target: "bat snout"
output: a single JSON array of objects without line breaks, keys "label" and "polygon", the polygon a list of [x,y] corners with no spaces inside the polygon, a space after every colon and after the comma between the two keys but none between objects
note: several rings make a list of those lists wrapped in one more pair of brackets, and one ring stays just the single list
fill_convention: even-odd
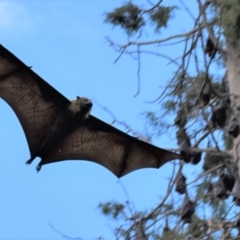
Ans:
[{"label": "bat snout", "polygon": [[91,109],[93,104],[91,100],[87,98],[81,98],[81,103],[82,107],[87,109]]},{"label": "bat snout", "polygon": [[77,97],[77,101],[79,105],[79,109],[80,113],[85,117],[83,118],[88,118],[91,110],[92,108],[93,103],[92,102],[90,99],[83,97]]},{"label": "bat snout", "polygon": [[93,105],[91,100],[85,97],[80,97],[78,95],[76,100],[81,107],[86,108],[91,108],[92,106]]}]

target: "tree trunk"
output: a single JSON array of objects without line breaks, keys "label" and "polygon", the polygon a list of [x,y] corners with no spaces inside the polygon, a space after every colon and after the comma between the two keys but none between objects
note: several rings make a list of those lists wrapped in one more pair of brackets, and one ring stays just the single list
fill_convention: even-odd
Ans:
[{"label": "tree trunk", "polygon": [[[231,102],[232,108],[233,106],[234,111],[238,118],[240,124],[240,50],[236,47],[235,47],[230,44],[228,44],[227,48],[227,52],[226,65],[228,73],[227,76],[229,87]],[[234,157],[234,159],[237,163],[238,169],[238,174],[240,178],[240,160],[239,162],[240,156],[240,134],[238,137],[234,139],[234,145],[232,151],[232,153]]]}]

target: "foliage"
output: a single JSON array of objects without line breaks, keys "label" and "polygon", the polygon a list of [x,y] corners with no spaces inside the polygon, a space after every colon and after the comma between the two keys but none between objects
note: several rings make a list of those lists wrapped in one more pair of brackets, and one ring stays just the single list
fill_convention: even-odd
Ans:
[{"label": "foliage", "polygon": [[125,29],[128,34],[138,31],[145,23],[144,20],[141,15],[140,16],[141,11],[138,7],[130,2],[129,2],[121,7],[117,8],[112,12],[108,13],[106,13],[106,17],[105,21],[110,23],[113,25],[119,25],[124,29]]},{"label": "foliage", "polygon": [[223,26],[224,33],[227,37],[229,42],[233,44],[239,44],[239,40],[240,22],[240,8],[239,1],[233,0],[223,1],[225,0],[211,0],[212,5],[219,14],[217,18],[218,24]]},{"label": "foliage", "polygon": [[122,204],[110,202],[106,202],[108,203],[100,203],[98,207],[99,207],[104,215],[113,217],[113,219],[117,219],[121,213],[122,213],[124,209],[124,205]]},{"label": "foliage", "polygon": [[153,11],[150,11],[150,17],[153,22],[155,22],[156,26],[156,31],[163,27],[167,27],[167,24],[170,17],[170,14],[175,7],[166,7],[161,6],[154,8]]},{"label": "foliage", "polygon": [[146,23],[147,22],[149,22],[148,19],[150,17],[151,22],[155,23],[156,27],[155,28],[156,31],[160,30],[163,27],[167,27],[167,23],[170,17],[170,15],[172,11],[175,7],[171,7],[157,6],[149,10],[145,11],[136,5],[131,2],[128,2],[120,7],[116,8],[111,12],[107,12],[105,16],[105,22],[109,23],[115,26],[119,26],[125,30],[127,34],[130,34],[138,32]]}]

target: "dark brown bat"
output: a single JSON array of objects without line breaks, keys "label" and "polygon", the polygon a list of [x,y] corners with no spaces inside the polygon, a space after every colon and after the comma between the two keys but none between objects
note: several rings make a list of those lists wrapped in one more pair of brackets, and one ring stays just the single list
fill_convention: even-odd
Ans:
[{"label": "dark brown bat", "polygon": [[14,111],[18,118],[23,128],[29,146],[31,157],[26,163],[29,164],[38,156],[41,160],[37,167],[38,172],[42,165],[70,159],[73,160],[89,160],[104,166],[118,177],[121,177],[135,170],[143,168],[158,168],[167,162],[174,159],[180,159],[181,155],[159,148],[135,138],[90,115],[92,104],[91,100],[79,97],[71,102],[46,82],[16,57],[0,44],[0,97],[6,101]]},{"label": "dark brown bat", "polygon": [[175,179],[176,184],[175,187],[175,191],[179,193],[180,194],[185,194],[186,192],[186,178],[182,173],[180,168]]},{"label": "dark brown bat", "polygon": [[195,210],[195,203],[190,200],[188,194],[189,193],[186,193],[184,199],[182,207],[180,212],[181,216],[181,220],[185,223],[191,223],[191,219],[193,214],[194,214]]}]

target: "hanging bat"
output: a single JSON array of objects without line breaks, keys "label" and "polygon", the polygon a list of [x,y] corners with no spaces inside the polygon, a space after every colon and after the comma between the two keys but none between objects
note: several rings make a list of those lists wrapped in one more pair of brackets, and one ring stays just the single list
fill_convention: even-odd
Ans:
[{"label": "hanging bat", "polygon": [[38,172],[43,165],[70,159],[73,160],[88,160],[99,164],[107,168],[119,178],[135,170],[143,168],[158,168],[167,162],[174,159],[180,159],[181,155],[154,146],[129,135],[98,119],[90,114],[92,103],[90,99],[79,97],[76,100],[70,101],[46,82],[15,56],[0,44],[0,97],[9,104],[17,116],[23,128],[29,147],[31,157],[25,164],[30,164],[37,157],[42,158],[37,167]]},{"label": "hanging bat", "polygon": [[181,220],[185,223],[191,223],[192,219],[191,220],[193,213],[194,215],[195,209],[195,207],[196,203],[191,201],[189,198],[188,193],[186,193],[184,199],[182,207],[180,212],[181,218]]},{"label": "hanging bat", "polygon": [[224,199],[228,198],[228,196],[223,180],[221,176],[220,176],[218,180],[216,180],[218,181],[212,184],[213,190],[213,195],[218,198],[220,199]]},{"label": "hanging bat", "polygon": [[185,194],[186,192],[186,178],[182,173],[181,168],[179,168],[179,170],[175,179],[176,184],[175,187],[175,191],[179,193],[180,194]]}]

